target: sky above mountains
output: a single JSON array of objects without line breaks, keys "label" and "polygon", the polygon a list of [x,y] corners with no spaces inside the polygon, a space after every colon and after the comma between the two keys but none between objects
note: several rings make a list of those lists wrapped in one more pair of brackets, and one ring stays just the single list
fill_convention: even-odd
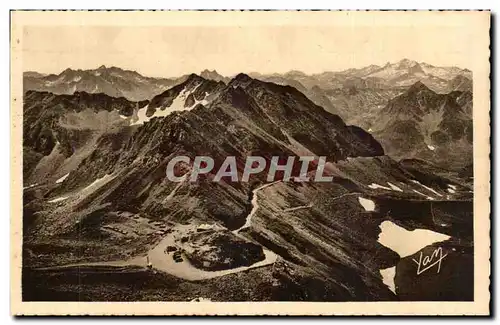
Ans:
[{"label": "sky above mountains", "polygon": [[404,57],[438,66],[457,66],[461,68],[470,68],[472,59],[468,52],[473,40],[467,30],[467,26],[456,24],[420,26],[416,28],[410,24],[396,26],[377,22],[373,24],[350,26],[305,25],[301,26],[258,26],[254,25],[228,26],[84,26],[26,26],[24,30],[23,49],[23,71],[33,70],[44,73],[58,73],[68,67],[75,69],[93,69],[103,64],[137,71],[144,75],[159,77],[171,77],[213,68],[223,75],[233,75],[239,72],[282,73],[293,69],[311,73],[357,68],[373,64],[383,65],[387,62],[395,62]]}]

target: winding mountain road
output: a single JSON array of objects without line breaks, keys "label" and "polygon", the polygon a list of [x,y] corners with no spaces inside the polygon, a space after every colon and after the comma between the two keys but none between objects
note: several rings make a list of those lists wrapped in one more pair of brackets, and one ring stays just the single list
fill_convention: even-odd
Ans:
[{"label": "winding mountain road", "polygon": [[[164,238],[144,256],[140,256],[127,260],[97,262],[72,264],[51,267],[39,268],[45,270],[52,270],[77,267],[113,266],[117,267],[134,266],[151,267],[156,270],[164,272],[189,281],[196,281],[214,278],[226,275],[240,272],[255,268],[266,266],[274,263],[277,259],[278,255],[271,251],[263,247],[263,252],[266,258],[249,266],[238,267],[219,271],[207,271],[197,268],[190,263],[188,259],[184,258],[182,262],[176,262],[169,254],[165,252],[165,246],[176,246],[176,239],[172,233]],[[231,232],[235,235],[246,240],[239,232],[242,230],[250,227],[252,218],[259,208],[258,199],[258,192],[279,182],[274,182],[265,184],[256,188],[252,192],[252,197],[251,202],[252,208],[246,218],[244,225],[237,229]]]}]

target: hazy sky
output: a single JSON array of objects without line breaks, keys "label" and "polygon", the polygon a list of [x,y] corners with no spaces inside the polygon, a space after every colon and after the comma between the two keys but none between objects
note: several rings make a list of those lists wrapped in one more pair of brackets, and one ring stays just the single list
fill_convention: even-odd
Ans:
[{"label": "hazy sky", "polygon": [[171,77],[193,72],[198,73],[205,69],[215,69],[223,75],[233,75],[240,72],[257,72],[266,73],[299,70],[309,73],[341,70],[373,64],[381,65],[407,58],[440,66],[458,66],[464,68],[470,68],[469,48],[473,42],[465,31],[468,26],[436,26],[432,27],[396,26],[269,26],[264,28],[257,26],[203,26],[199,27],[181,26],[160,27],[74,26],[25,26],[23,40],[23,71],[33,70],[44,73],[58,73],[69,67],[75,69],[94,69],[101,65],[114,66],[137,71],[146,76]]}]

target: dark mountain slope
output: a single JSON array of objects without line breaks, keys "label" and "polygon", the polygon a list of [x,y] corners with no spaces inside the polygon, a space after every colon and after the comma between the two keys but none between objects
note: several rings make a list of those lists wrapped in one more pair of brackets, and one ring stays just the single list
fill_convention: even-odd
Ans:
[{"label": "dark mountain slope", "polygon": [[470,163],[472,158],[472,119],[462,108],[461,104],[466,106],[466,99],[461,99],[459,104],[458,98],[462,95],[457,92],[446,94],[436,94],[421,82],[417,82],[401,95],[393,98],[382,111],[381,116],[375,123],[373,128],[376,138],[380,140],[388,154],[398,158],[409,158],[414,157],[426,159],[442,164],[446,164],[450,161],[454,161],[453,168],[460,168]]},{"label": "dark mountain slope", "polygon": [[[49,176],[66,160],[71,156],[78,157],[75,162],[66,161],[64,171],[69,171],[73,168],[84,158],[84,154],[77,154],[80,150],[87,151],[92,147],[100,136],[106,133],[114,133],[124,126],[123,120],[120,116],[131,116],[134,110],[144,106],[149,102],[131,102],[123,98],[116,98],[101,94],[90,94],[83,92],[78,92],[73,95],[56,95],[46,92],[28,91],[24,97],[23,134],[24,160],[24,181],[25,185],[34,183]],[[39,165],[40,160],[45,157],[44,161]],[[60,176],[65,174],[55,173]]]}]

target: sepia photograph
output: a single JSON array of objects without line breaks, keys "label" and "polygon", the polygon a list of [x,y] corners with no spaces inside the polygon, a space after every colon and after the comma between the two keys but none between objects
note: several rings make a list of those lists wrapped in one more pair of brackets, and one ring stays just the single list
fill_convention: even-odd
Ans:
[{"label": "sepia photograph", "polygon": [[[241,314],[319,315],[344,314],[462,315],[488,314],[490,265],[489,46],[490,13],[486,11],[442,12],[228,11],[196,11],[130,12],[11,11],[12,154],[11,191],[12,305],[16,314]],[[145,303],[133,307],[124,302]]]}]

